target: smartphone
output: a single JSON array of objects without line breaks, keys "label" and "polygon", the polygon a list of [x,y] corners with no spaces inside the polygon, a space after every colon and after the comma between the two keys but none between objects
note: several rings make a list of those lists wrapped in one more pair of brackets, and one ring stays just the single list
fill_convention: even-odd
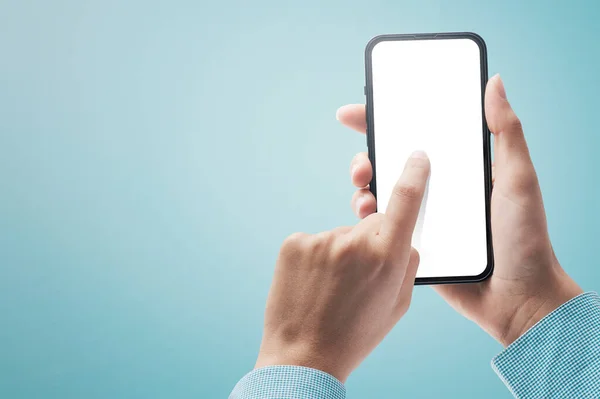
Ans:
[{"label": "smartphone", "polygon": [[374,38],[367,44],[365,53],[366,81],[367,147],[374,174],[369,188],[377,200],[377,211],[384,214],[393,188],[402,172],[405,162],[414,150],[426,151],[431,163],[431,173],[411,243],[420,253],[420,263],[415,284],[465,283],[482,281],[491,275],[493,268],[493,254],[490,224],[491,173],[490,134],[484,116],[484,92],[488,77],[486,46],[484,40],[475,33],[434,33],[421,34],[382,35]]}]

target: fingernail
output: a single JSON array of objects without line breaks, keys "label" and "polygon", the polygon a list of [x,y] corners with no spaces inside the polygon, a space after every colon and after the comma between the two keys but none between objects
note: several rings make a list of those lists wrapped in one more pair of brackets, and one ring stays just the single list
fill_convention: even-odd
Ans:
[{"label": "fingernail", "polygon": [[501,98],[506,100],[507,98],[507,97],[504,85],[502,80],[499,74],[496,74],[495,78],[498,80],[498,86],[499,94]]},{"label": "fingernail", "polygon": [[426,159],[428,159],[428,157],[426,153],[424,151],[418,150],[419,151],[415,151],[411,154],[411,158]]},{"label": "fingernail", "polygon": [[351,177],[354,177],[354,175],[357,169],[358,165],[354,164],[353,164],[351,168]]},{"label": "fingernail", "polygon": [[339,122],[339,115],[340,109],[338,108],[336,112],[336,118]]}]

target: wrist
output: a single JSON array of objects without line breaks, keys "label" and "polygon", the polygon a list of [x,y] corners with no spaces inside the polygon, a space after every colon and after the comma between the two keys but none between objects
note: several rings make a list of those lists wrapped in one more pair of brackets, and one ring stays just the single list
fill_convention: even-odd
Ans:
[{"label": "wrist", "polygon": [[326,356],[320,351],[307,345],[299,345],[279,345],[271,346],[267,349],[261,347],[254,369],[272,366],[300,366],[322,371],[334,377],[343,383],[345,383],[350,373],[349,369],[343,367],[343,364],[337,356]]},{"label": "wrist", "polygon": [[559,271],[555,277],[550,280],[547,284],[543,284],[543,290],[527,297],[518,308],[515,312],[499,340],[504,347],[507,347],[529,330],[545,317],[559,307],[573,298],[584,292],[559,266]]}]

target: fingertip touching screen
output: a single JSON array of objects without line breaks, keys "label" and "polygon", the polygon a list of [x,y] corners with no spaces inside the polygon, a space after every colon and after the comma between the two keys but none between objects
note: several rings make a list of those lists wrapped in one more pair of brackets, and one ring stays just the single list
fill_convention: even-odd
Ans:
[{"label": "fingertip touching screen", "polygon": [[482,275],[488,268],[488,245],[487,228],[485,148],[482,103],[482,50],[477,42],[469,38],[433,40],[385,40],[377,42],[371,49],[372,131],[375,165],[375,182],[378,212],[385,213],[392,190],[402,172],[407,159],[414,150],[423,150],[430,157],[431,173],[413,238],[413,245],[420,253],[420,264],[416,278],[444,278]]}]

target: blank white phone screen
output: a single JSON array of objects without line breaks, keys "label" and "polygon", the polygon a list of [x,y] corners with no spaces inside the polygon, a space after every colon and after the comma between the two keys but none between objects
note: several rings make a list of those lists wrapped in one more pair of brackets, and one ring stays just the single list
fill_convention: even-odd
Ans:
[{"label": "blank white phone screen", "polygon": [[377,202],[378,212],[385,213],[392,190],[403,170],[405,162],[414,150],[423,150],[430,157],[431,173],[425,198],[422,204],[412,243],[419,252],[421,260],[417,277],[438,277],[477,276],[485,271],[487,264],[484,152],[482,116],[481,57],[479,45],[473,39],[458,39],[381,41],[374,46],[371,54],[373,102],[373,117]]}]

